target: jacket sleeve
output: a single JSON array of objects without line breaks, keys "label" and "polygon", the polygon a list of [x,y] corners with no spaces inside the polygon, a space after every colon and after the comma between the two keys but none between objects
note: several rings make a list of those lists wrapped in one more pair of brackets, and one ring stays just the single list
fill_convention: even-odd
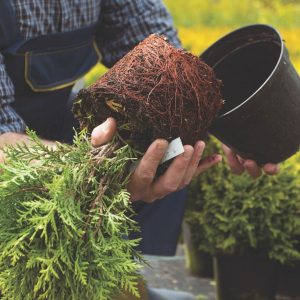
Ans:
[{"label": "jacket sleeve", "polygon": [[14,100],[14,88],[13,84],[5,70],[5,67],[3,61],[3,57],[0,52],[0,134],[7,132],[25,132],[25,124],[22,119],[11,106],[11,104]]},{"label": "jacket sleeve", "polygon": [[110,67],[132,49],[137,44],[153,33],[164,34],[174,46],[181,47],[176,31],[173,25],[173,21],[169,13],[161,0],[103,0],[101,10],[99,27],[97,36],[97,40],[102,56],[102,61],[106,66]]}]

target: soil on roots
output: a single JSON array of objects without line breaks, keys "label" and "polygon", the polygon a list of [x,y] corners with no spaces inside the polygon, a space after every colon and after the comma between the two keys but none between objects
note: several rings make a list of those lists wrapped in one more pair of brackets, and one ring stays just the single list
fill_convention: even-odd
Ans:
[{"label": "soil on roots", "polygon": [[117,118],[120,133],[127,142],[139,150],[144,151],[155,138],[163,138],[169,141],[180,136],[184,144],[194,145],[195,141],[203,138],[212,121],[217,115],[223,103],[220,89],[221,83],[216,77],[212,69],[197,57],[183,50],[174,48],[164,36],[152,35],[138,45],[93,84],[87,88],[80,91],[73,111],[83,127],[91,130],[109,117]]}]

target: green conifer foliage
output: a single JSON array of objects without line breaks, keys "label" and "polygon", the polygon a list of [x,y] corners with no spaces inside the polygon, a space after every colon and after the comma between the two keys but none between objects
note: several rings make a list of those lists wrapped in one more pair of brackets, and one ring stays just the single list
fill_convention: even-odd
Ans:
[{"label": "green conifer foliage", "polygon": [[[213,255],[223,254],[228,255],[245,255],[254,254],[269,258],[282,264],[292,264],[300,259],[300,152],[280,165],[280,173],[275,176],[264,175],[255,180],[245,173],[241,176],[237,176],[231,172],[226,162],[221,163],[218,167],[209,170],[193,181],[189,190],[189,202],[185,220],[191,225],[193,238],[197,245],[198,249]],[[207,149],[211,154],[221,151],[220,143],[212,138],[207,145]]]},{"label": "green conifer foliage", "polygon": [[43,299],[52,300],[68,299],[77,300],[100,300],[111,299],[122,290],[128,291],[134,295],[138,294],[136,285],[140,256],[133,248],[139,241],[126,238],[131,230],[136,230],[136,225],[131,219],[129,195],[126,190],[128,177],[127,166],[137,155],[128,145],[121,146],[118,136],[111,143],[96,149],[92,148],[87,134],[83,133],[76,137],[74,146],[57,143],[57,150],[52,150],[42,144],[35,134],[29,133],[34,145],[30,147],[23,145],[7,149],[7,162],[1,166],[0,183],[0,287],[4,299],[25,300]]}]

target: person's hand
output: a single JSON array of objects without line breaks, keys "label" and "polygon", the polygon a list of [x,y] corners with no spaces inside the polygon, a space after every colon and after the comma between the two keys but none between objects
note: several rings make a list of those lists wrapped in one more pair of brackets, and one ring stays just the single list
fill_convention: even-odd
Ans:
[{"label": "person's hand", "polygon": [[193,177],[197,176],[201,173],[220,162],[222,159],[222,155],[213,155],[202,160],[202,155],[206,144],[202,141],[197,142],[194,147],[188,145],[184,146],[184,153],[176,157],[163,175],[155,179],[155,175],[160,162],[164,155],[168,146],[168,142],[166,140],[158,139],[152,143],[138,164],[131,178],[128,189],[131,194],[132,201],[142,200],[149,203],[162,198],[171,193],[180,190],[189,184]]},{"label": "person's hand", "polygon": [[92,131],[91,138],[91,142],[93,147],[98,147],[110,141],[111,141],[117,130],[117,124],[114,118],[108,118],[107,120],[98,126]]},{"label": "person's hand", "polygon": [[251,160],[246,160],[242,158],[233,152],[230,148],[223,144],[222,147],[226,156],[228,164],[230,168],[234,174],[240,175],[245,171],[247,171],[251,177],[256,178],[261,177],[263,170],[266,174],[270,175],[274,175],[278,174],[279,170],[279,165],[270,163],[266,164],[262,167],[259,167],[255,161]]},{"label": "person's hand", "polygon": [[[202,159],[202,155],[206,144],[202,141],[198,141],[194,147],[188,145],[184,146],[185,152],[174,159],[170,166],[161,177],[155,179],[155,175],[160,162],[163,157],[168,146],[168,142],[159,138],[153,142],[139,162],[134,172],[131,177],[128,187],[128,191],[130,192],[132,201],[142,200],[146,202],[153,202],[154,200],[162,198],[170,193],[177,191],[189,184],[193,177],[198,175],[216,164],[222,160],[221,155],[213,155],[206,158]],[[92,133],[91,140],[93,146],[97,147],[111,140],[117,129],[116,121],[112,118],[108,118],[106,121],[94,129]]]}]

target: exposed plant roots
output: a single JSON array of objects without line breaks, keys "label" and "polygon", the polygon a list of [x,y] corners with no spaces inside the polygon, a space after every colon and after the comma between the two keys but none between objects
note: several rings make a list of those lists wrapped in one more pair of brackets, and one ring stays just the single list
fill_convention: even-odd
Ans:
[{"label": "exposed plant roots", "polygon": [[212,69],[197,57],[180,49],[176,49],[167,42],[166,38],[156,35],[151,35],[131,51],[103,76],[88,88],[80,91],[74,111],[82,126],[90,129],[104,121],[107,117],[112,116],[118,120],[118,124],[126,128],[121,135],[138,150],[144,150],[156,138],[163,138],[170,140],[180,136],[184,143],[193,145],[195,141],[203,137],[212,121],[216,116],[223,103],[220,91],[221,82],[216,78]]}]

